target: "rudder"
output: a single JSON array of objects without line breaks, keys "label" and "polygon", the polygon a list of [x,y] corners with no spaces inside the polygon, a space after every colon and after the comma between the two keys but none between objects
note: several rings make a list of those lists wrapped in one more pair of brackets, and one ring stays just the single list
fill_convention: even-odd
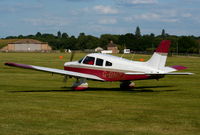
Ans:
[{"label": "rudder", "polygon": [[161,41],[161,42],[154,53],[150,59],[146,62],[148,66],[158,69],[165,67],[166,62],[167,58],[167,54],[168,54],[171,42],[170,40],[165,40]]}]

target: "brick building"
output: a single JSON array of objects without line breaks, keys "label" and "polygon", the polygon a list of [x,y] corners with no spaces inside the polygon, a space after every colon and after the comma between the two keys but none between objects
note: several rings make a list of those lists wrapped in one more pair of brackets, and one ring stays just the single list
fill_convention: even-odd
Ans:
[{"label": "brick building", "polygon": [[107,50],[112,50],[112,53],[119,53],[119,51],[117,45],[113,43],[112,39],[109,44],[107,46]]}]

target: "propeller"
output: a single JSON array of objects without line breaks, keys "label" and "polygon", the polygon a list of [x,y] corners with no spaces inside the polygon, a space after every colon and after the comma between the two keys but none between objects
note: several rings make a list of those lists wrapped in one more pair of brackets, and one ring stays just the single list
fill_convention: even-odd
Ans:
[{"label": "propeller", "polygon": [[[73,51],[72,50],[69,60],[69,62],[73,61],[74,56],[75,52]],[[66,84],[69,77],[70,76],[64,75],[63,82]]]},{"label": "propeller", "polygon": [[73,60],[75,52],[73,50],[71,53],[70,60],[69,61],[71,62]]},{"label": "propeller", "polygon": [[68,79],[68,76],[66,75],[64,75],[63,82],[66,83]]}]

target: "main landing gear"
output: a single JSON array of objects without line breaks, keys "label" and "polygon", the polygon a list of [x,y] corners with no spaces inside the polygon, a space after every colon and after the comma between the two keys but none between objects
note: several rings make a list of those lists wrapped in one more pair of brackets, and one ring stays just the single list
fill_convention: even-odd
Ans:
[{"label": "main landing gear", "polygon": [[[76,82],[72,85],[72,89],[75,90],[79,91],[83,90],[88,89],[88,82],[87,84],[86,79],[82,78],[77,78]],[[130,81],[123,81],[122,83],[121,81],[120,88],[125,89],[130,89],[135,87],[135,83]]]},{"label": "main landing gear", "polygon": [[72,86],[73,90],[77,90],[78,91],[84,90],[88,88],[88,82],[87,84],[86,79],[82,78],[81,79],[77,79],[77,80]]},{"label": "main landing gear", "polygon": [[130,81],[124,81],[120,84],[120,88],[125,89],[130,89],[135,87],[135,83]]}]

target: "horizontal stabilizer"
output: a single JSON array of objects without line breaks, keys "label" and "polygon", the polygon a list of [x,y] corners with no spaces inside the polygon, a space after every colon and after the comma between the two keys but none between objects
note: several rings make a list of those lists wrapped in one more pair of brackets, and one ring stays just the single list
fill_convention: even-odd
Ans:
[{"label": "horizontal stabilizer", "polygon": [[185,72],[176,72],[172,73],[164,73],[164,75],[193,75],[195,73]]},{"label": "horizontal stabilizer", "polygon": [[127,75],[191,75],[194,73],[186,72],[178,72],[164,73],[141,73],[129,72],[124,73]]},{"label": "horizontal stabilizer", "polygon": [[176,71],[180,70],[187,69],[187,67],[176,65],[174,66],[170,66],[171,68],[176,69]]}]

